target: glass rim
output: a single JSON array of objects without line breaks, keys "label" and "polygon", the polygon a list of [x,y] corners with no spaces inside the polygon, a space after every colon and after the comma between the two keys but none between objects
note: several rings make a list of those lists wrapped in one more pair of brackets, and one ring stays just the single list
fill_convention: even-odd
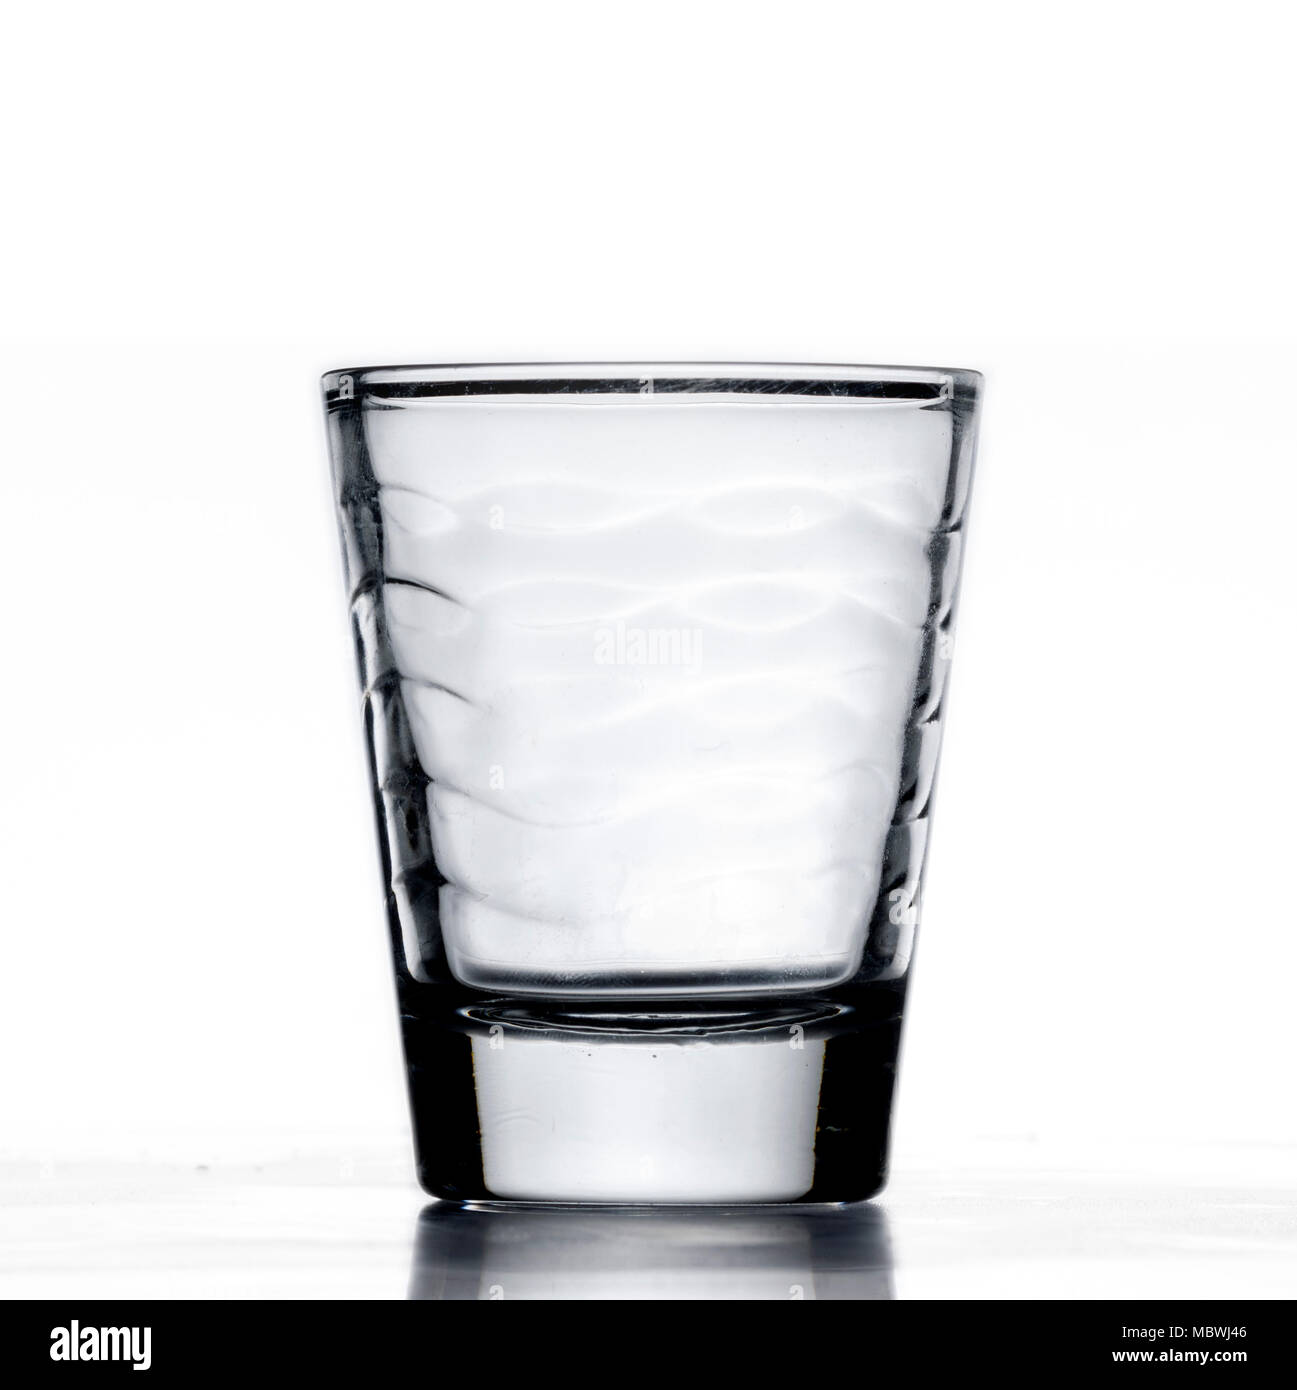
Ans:
[{"label": "glass rim", "polygon": [[322,375],[321,386],[328,405],[367,395],[384,399],[491,400],[503,403],[511,398],[594,397],[626,401],[665,398],[679,402],[723,399],[766,403],[791,400],[805,402],[870,402],[925,405],[978,395],[983,375],[971,369],[914,366],[761,362],[596,361],[393,365],[335,369]]}]

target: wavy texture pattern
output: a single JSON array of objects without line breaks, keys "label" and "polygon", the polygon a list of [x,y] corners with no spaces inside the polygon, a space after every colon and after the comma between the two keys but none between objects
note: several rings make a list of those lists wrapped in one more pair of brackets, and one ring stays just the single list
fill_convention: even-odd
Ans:
[{"label": "wavy texture pattern", "polygon": [[949,410],[885,404],[541,403],[437,400],[363,412],[367,474],[342,504],[353,547],[368,553],[354,570],[358,635],[367,667],[376,763],[387,813],[393,891],[410,954],[427,966],[434,933],[456,978],[484,988],[614,994],[801,988],[831,984],[857,972],[875,924],[911,927],[937,743],[944,658],[958,558],[959,500],[950,483],[955,446]]}]

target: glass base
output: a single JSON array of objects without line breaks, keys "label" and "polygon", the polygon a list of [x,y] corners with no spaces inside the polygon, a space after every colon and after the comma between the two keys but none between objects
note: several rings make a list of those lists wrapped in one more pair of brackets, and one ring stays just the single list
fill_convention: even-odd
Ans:
[{"label": "glass base", "polygon": [[841,1203],[865,1200],[883,1188],[903,999],[902,986],[880,983],[784,1001],[546,1004],[522,997],[425,1004],[445,991],[409,986],[402,1012],[420,1182],[435,1197],[463,1202],[594,1203],[615,1205]]}]

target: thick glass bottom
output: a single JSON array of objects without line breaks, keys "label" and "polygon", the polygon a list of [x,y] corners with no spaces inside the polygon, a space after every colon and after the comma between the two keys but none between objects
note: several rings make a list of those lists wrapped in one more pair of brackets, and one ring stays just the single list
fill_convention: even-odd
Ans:
[{"label": "thick glass bottom", "polygon": [[433,1196],[458,1201],[647,1205],[841,1203],[865,1200],[884,1185],[904,986],[880,983],[782,1000],[543,1003],[533,998],[446,999],[447,990],[407,985],[402,1013],[420,1182]]}]

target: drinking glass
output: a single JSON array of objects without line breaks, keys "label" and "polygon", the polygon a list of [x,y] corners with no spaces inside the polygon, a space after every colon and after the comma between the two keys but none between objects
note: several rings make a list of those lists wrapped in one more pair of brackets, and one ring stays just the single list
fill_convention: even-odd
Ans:
[{"label": "drinking glass", "polygon": [[947,684],[980,383],[978,373],[934,368],[606,363],[365,368],[327,373],[323,384],[421,1183],[435,1196],[467,1202],[834,1203],[864,1199],[882,1187],[904,999],[915,934]]}]

